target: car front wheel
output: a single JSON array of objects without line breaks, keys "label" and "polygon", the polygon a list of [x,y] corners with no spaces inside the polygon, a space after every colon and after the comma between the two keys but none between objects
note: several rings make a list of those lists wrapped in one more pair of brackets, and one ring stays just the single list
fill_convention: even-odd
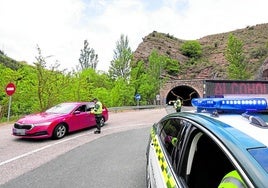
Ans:
[{"label": "car front wheel", "polygon": [[56,139],[60,139],[64,137],[66,135],[67,131],[67,127],[63,124],[58,124],[54,130],[53,133],[53,138]]}]

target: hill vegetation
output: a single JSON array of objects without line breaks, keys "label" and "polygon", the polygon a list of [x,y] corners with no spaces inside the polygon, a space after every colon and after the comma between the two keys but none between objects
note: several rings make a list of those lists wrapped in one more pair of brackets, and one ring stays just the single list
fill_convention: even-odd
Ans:
[{"label": "hill vegetation", "polygon": [[255,26],[249,26],[243,29],[207,36],[196,40],[199,42],[202,48],[202,53],[201,57],[193,62],[190,57],[184,56],[181,48],[186,41],[175,37],[169,34],[161,33],[154,31],[147,36],[143,38],[143,42],[138,47],[134,53],[134,59],[137,61],[142,60],[148,63],[148,57],[154,49],[160,54],[168,56],[179,61],[178,62],[179,72],[177,76],[173,77],[175,79],[228,79],[227,68],[229,64],[225,57],[225,53],[228,41],[228,37],[232,34],[243,43],[243,50],[247,64],[247,68],[246,70],[249,74],[251,79],[267,79],[263,76],[261,71],[266,59],[268,55],[268,24],[259,24]]},{"label": "hill vegetation", "polygon": [[[9,82],[13,82],[16,86],[16,92],[12,97],[12,105],[11,114],[17,116],[43,110],[62,102],[71,101],[89,101],[97,96],[107,107],[136,105],[135,95],[140,94],[141,98],[139,102],[140,105],[151,104],[155,104],[157,95],[165,81],[172,79],[230,79],[230,71],[234,71],[233,73],[246,75],[248,79],[268,79],[268,60],[266,60],[268,53],[268,24],[261,24],[229,32],[207,36],[196,40],[190,41],[179,39],[169,34],[161,33],[154,31],[147,36],[143,38],[143,41],[133,53],[128,45],[128,39],[122,36],[117,44],[116,53],[112,62],[111,67],[108,73],[96,71],[95,68],[98,60],[93,48],[89,48],[88,43],[81,52],[81,57],[79,61],[81,68],[76,70],[69,71],[63,70],[59,70],[57,64],[51,67],[47,67],[46,58],[41,52],[40,47],[34,65],[30,65],[25,62],[19,62],[5,55],[4,51],[0,51],[0,72],[1,76],[0,83],[0,119],[7,117],[9,98],[6,94],[4,89]],[[93,54],[92,62],[87,62],[87,66],[82,66],[91,55]],[[239,66],[239,61],[245,62],[245,66]],[[230,69],[233,59],[234,61],[233,68]],[[243,71],[239,71],[238,67],[243,67]],[[231,52],[227,58],[226,53]]]}]

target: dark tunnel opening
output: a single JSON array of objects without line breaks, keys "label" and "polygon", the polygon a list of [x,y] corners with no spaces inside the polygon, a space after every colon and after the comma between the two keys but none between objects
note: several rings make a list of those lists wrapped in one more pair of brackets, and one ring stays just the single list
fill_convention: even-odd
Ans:
[{"label": "dark tunnel opening", "polygon": [[187,86],[178,86],[174,88],[167,94],[166,100],[166,104],[170,104],[168,103],[174,101],[177,99],[178,96],[181,100],[183,105],[186,106],[192,106],[191,104],[191,100],[194,98],[200,98],[200,97],[197,91],[191,87]]}]

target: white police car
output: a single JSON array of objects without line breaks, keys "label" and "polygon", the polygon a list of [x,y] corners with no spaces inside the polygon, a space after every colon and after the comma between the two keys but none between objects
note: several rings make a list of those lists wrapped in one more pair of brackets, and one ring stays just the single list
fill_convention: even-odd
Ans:
[{"label": "white police car", "polygon": [[[268,113],[266,112],[268,103],[265,98],[200,98],[192,100],[192,105],[198,109],[194,112],[184,112],[169,114],[153,125],[146,154],[147,158],[147,166],[146,173],[147,187],[167,188],[184,187],[191,188],[244,187],[252,187],[261,188],[268,187],[268,123]],[[239,180],[225,176],[231,172],[238,172]]]}]

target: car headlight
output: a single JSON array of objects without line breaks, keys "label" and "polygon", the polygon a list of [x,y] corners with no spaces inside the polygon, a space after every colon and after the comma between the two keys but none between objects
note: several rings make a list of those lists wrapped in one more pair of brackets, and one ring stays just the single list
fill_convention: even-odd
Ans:
[{"label": "car headlight", "polygon": [[40,122],[42,123],[38,123],[32,124],[35,126],[47,126],[51,124],[53,122]]}]

